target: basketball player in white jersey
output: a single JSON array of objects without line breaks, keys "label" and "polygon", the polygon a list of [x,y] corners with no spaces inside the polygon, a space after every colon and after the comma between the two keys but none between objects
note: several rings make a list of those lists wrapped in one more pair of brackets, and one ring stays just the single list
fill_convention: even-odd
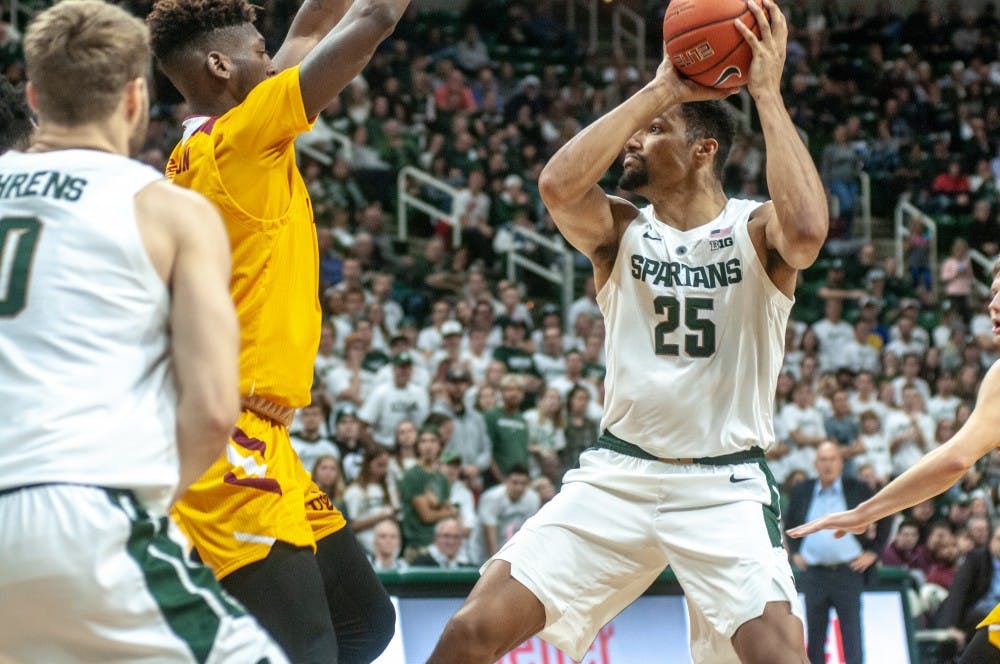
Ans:
[{"label": "basketball player in white jersey", "polygon": [[97,0],[68,0],[39,14],[28,27],[24,43],[28,77],[28,100],[40,123],[29,150],[0,155],[0,525],[0,660],[22,662],[285,662],[285,656],[241,606],[222,592],[209,569],[185,561],[183,546],[168,533],[167,509],[173,499],[210,466],[225,445],[237,415],[237,322],[228,291],[229,267],[228,245],[219,214],[200,196],[166,183],[159,173],[126,157],[145,136],[148,110],[146,79],[150,55],[145,25],[121,9]]},{"label": "basketball player in white jersey", "polygon": [[[726,199],[719,177],[735,130],[719,99],[726,94],[681,80],[666,59],[651,83],[579,134],[551,159],[540,179],[541,192],[563,235],[593,261],[598,303],[607,322],[607,392],[601,440],[564,479],[563,489],[485,565],[478,585],[446,628],[431,662],[489,662],[535,633],[580,661],[601,627],[640,595],[668,564],[686,593],[690,616],[692,658],[699,663],[751,662],[773,664],[806,662],[801,614],[791,570],[780,540],[777,490],[763,457],[773,440],[772,397],[782,361],[784,332],[798,270],[814,262],[827,232],[828,219],[821,180],[783,105],[779,89],[787,34],[786,21],[771,0],[763,1],[771,20],[751,1],[762,37],[741,30],[754,52],[748,89],[757,104],[768,154],[767,177],[772,203]],[[625,145],[623,187],[641,194],[652,203],[641,210],[604,193],[596,184]]]}]

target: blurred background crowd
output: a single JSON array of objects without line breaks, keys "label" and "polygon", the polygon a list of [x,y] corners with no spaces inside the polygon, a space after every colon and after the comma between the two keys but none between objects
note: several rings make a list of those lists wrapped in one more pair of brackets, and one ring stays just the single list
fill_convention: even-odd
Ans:
[{"label": "blurred background crowd", "polygon": [[[465,10],[425,8],[417,1],[366,69],[317,119],[315,129],[300,140],[301,169],[312,195],[321,254],[320,296],[325,312],[311,405],[299,411],[292,436],[304,464],[345,513],[377,569],[480,564],[559,490],[562,475],[598,437],[604,390],[604,329],[585,257],[554,253],[525,231],[552,239],[559,235],[538,194],[537,177],[547,158],[583,127],[641,87],[659,62],[649,57],[642,68],[619,47],[588,48],[566,21],[563,3],[483,0]],[[990,259],[1000,252],[997,212],[1000,171],[1000,18],[993,3],[917,2],[901,14],[894,3],[818,3],[790,0],[782,4],[792,26],[783,88],[787,107],[818,165],[830,196],[831,237],[818,263],[801,275],[775,398],[775,444],[768,456],[784,491],[814,472],[815,446],[829,439],[841,444],[847,473],[877,488],[952,435],[969,416],[983,372],[1000,357],[978,284],[990,278],[974,254]],[[919,625],[968,629],[976,606],[1000,601],[1000,583],[978,587],[969,552],[986,551],[1000,565],[1000,532],[995,536],[1000,453],[985,458],[944,496],[899,515],[881,564],[909,568],[915,580],[911,607]],[[726,167],[724,186],[730,197],[767,198],[763,141],[750,111]],[[164,77],[156,74],[154,112],[141,159],[161,169],[179,135],[186,108]],[[454,189],[454,194],[413,182],[402,189],[457,218],[460,242],[441,214],[411,214],[404,240],[398,232],[399,172],[413,166]],[[570,307],[561,302],[559,286],[524,270],[507,271],[512,251],[559,270],[570,260],[574,294]],[[298,5],[290,0],[265,0],[258,23],[273,53]],[[0,70],[14,83],[24,80],[19,33],[8,15],[0,25]],[[919,216],[906,229],[901,255],[894,250],[894,209],[907,200],[935,222],[936,234]],[[647,53],[657,54],[664,2],[631,5],[647,22]],[[148,1],[125,2],[139,16],[150,10]],[[861,212],[869,203],[873,224],[861,229]],[[603,184],[614,191],[618,175],[613,168]]]}]

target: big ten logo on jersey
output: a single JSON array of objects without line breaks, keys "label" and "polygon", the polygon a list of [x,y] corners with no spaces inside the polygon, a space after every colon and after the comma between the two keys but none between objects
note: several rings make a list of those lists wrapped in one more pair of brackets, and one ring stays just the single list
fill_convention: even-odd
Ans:
[{"label": "big ten logo on jersey", "polygon": [[711,44],[707,41],[696,45],[682,52],[673,55],[673,60],[680,68],[684,68],[709,58],[715,55],[715,51]]},{"label": "big ten logo on jersey", "polygon": [[734,246],[734,237],[726,237],[721,239],[713,239],[709,241],[709,246],[711,251],[716,251],[724,248]]},{"label": "big ten logo on jersey", "polygon": [[[564,653],[536,636],[523,643],[509,652],[495,664],[573,664],[574,660]],[[608,624],[599,632],[597,637],[579,664],[616,664],[620,658],[612,658],[611,651],[611,646],[615,632],[613,624]]]},{"label": "big ten logo on jersey", "polygon": [[171,157],[168,162],[165,170],[165,174],[168,179],[172,179],[177,175],[190,169],[190,148],[185,148],[181,155],[179,161]]}]

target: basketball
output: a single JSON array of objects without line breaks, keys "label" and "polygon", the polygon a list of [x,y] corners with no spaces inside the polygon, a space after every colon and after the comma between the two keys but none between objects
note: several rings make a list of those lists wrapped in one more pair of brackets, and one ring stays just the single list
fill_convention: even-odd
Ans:
[{"label": "basketball", "polygon": [[759,37],[760,35],[756,20],[745,0],[672,0],[666,10],[663,25],[663,36],[667,54],[680,74],[704,86],[727,89],[741,86],[747,83],[753,51],[733,23],[737,17]]}]

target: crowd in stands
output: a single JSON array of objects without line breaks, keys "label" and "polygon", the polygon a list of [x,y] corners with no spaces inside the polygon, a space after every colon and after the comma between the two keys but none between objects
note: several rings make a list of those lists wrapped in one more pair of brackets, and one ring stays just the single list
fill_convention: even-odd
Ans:
[{"label": "crowd in stands", "polygon": [[[525,275],[515,283],[502,278],[504,257],[514,247],[545,264],[555,259],[517,233],[519,228],[558,234],[537,193],[537,177],[547,158],[581,128],[637,89],[648,76],[617,51],[602,66],[556,18],[550,3],[491,0],[464,14],[428,17],[415,2],[397,30],[357,80],[321,114],[302,146],[331,156],[331,165],[303,155],[301,168],[313,200],[321,255],[320,294],[325,313],[311,405],[299,411],[292,438],[305,466],[346,515],[378,570],[478,565],[558,491],[563,474],[598,437],[604,390],[604,329],[586,259],[576,258],[579,298],[564,313],[551,286]],[[785,491],[812,472],[815,447],[828,438],[841,444],[849,473],[877,488],[953,434],[969,416],[983,372],[1000,357],[975,279],[990,279],[968,259],[971,248],[991,258],[1000,252],[997,212],[1000,175],[1000,20],[992,3],[976,11],[959,2],[919,2],[913,12],[898,16],[889,1],[861,14],[861,3],[812,3],[790,0],[786,7],[792,29],[784,85],[787,106],[814,155],[831,198],[832,237],[851,238],[859,209],[858,175],[865,170],[873,180],[875,214],[883,219],[903,195],[942,221],[943,262],[932,265],[926,231],[915,223],[907,239],[903,266],[872,243],[843,243],[803,275],[786,338],[786,357],[775,395],[775,444],[768,458]],[[995,531],[1000,455],[986,457],[940,500],[921,504],[901,516],[881,563],[910,568],[916,581],[913,607],[921,624],[967,629],[969,606],[1000,601],[991,587],[970,601],[967,566],[980,564]],[[411,228],[419,242],[393,241],[396,175],[405,165],[418,167],[460,190],[454,201],[423,190],[424,198],[459,211],[462,244],[452,248],[450,226],[426,216]],[[766,197],[763,140],[752,131],[739,137],[725,170],[725,189],[732,197]],[[186,111],[178,96],[158,77],[156,102],[142,159],[162,169]],[[267,0],[259,24],[273,53],[285,31],[295,3]],[[15,83],[23,78],[16,31],[0,22],[0,69]],[[648,25],[658,26],[664,2],[645,7]],[[350,137],[350,156],[338,150],[331,131]],[[136,13],[148,12],[148,2],[132,0]],[[947,592],[961,579],[962,597]]]}]

